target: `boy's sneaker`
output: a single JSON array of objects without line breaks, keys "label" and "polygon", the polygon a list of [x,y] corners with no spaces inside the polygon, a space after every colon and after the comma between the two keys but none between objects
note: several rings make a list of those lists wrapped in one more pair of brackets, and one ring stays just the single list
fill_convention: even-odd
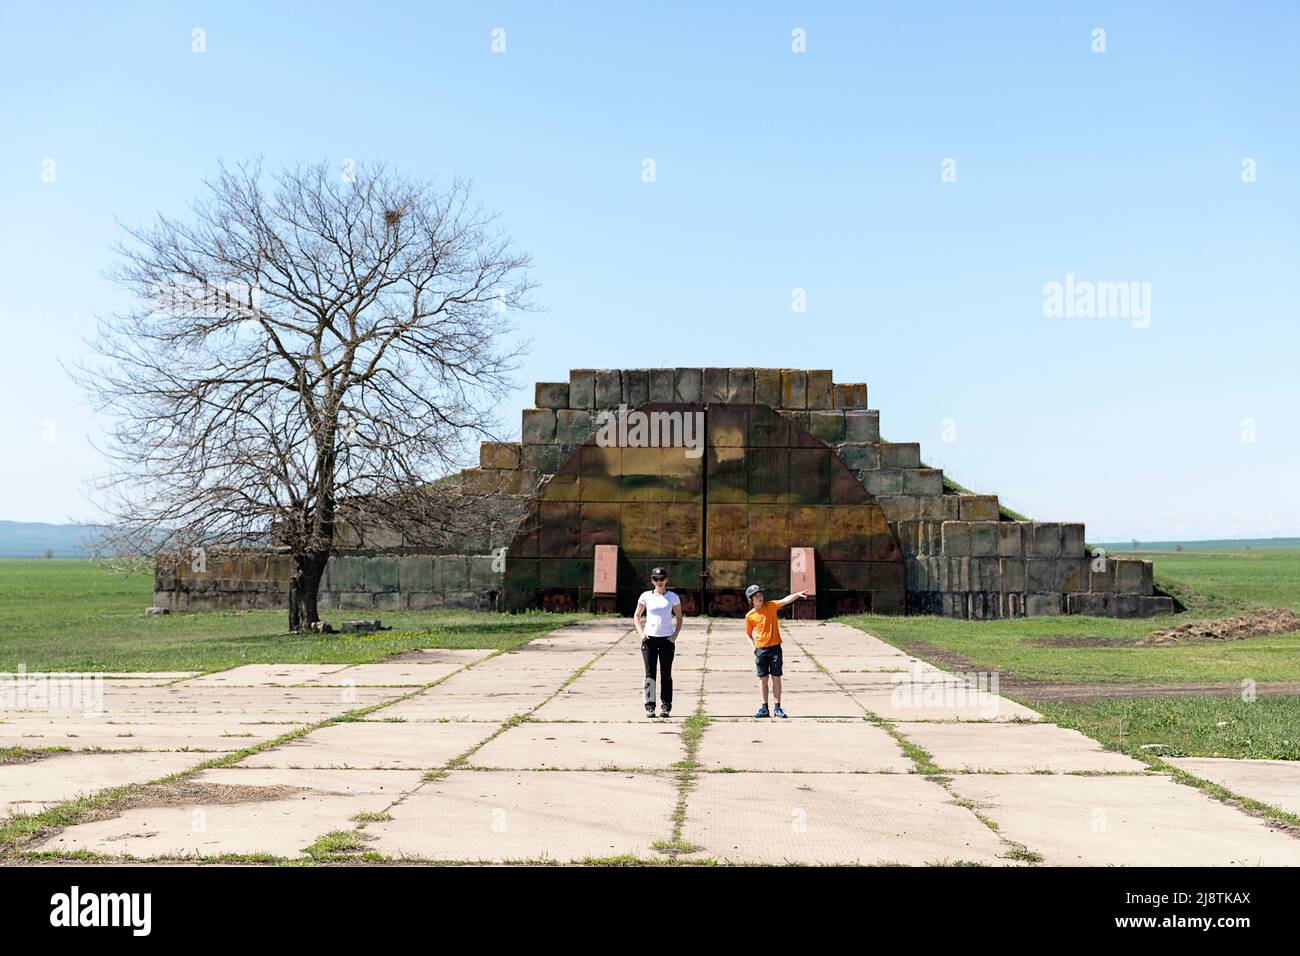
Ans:
[{"label": "boy's sneaker", "polygon": [[669,718],[671,710],[667,707],[661,707],[659,715],[662,718]]},{"label": "boy's sneaker", "polygon": [[760,708],[754,715],[757,718],[766,718],[771,716],[767,704],[763,704]]},{"label": "boy's sneaker", "polygon": [[653,707],[646,708],[646,717],[652,719],[653,719],[657,716]]},{"label": "boy's sneaker", "polygon": [[773,715],[777,718],[787,718],[788,716],[784,711],[780,704],[776,704]]}]

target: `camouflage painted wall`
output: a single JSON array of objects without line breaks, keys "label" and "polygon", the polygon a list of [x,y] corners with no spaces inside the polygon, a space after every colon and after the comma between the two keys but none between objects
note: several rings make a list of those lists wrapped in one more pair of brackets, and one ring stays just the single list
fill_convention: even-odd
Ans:
[{"label": "camouflage painted wall", "polygon": [[734,614],[743,612],[743,588],[751,582],[782,592],[790,586],[790,548],[810,546],[818,549],[818,608],[828,614],[870,609],[899,614],[905,606],[905,571],[902,554],[879,506],[827,445],[770,407],[751,404],[648,403],[639,408],[646,416],[701,421],[705,441],[689,448],[604,444],[598,431],[560,465],[508,549],[505,592],[507,607],[581,608],[590,606],[594,546],[608,543],[620,546],[618,609],[629,614],[656,564],[670,568],[671,586],[683,599],[689,613]]}]

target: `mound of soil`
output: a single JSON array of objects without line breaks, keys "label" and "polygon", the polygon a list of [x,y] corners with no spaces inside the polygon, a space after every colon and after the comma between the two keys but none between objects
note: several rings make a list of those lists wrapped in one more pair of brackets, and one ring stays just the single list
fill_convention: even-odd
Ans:
[{"label": "mound of soil", "polygon": [[1235,640],[1300,631],[1300,615],[1286,609],[1270,609],[1264,611],[1211,620],[1199,620],[1155,631],[1138,641],[1136,646],[1166,646],[1207,641],[1220,641]]}]

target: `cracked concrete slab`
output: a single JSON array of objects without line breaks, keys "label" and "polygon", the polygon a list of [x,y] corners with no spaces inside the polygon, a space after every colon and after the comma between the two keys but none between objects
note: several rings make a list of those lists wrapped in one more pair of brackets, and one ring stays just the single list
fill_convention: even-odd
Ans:
[{"label": "cracked concrete slab", "polygon": [[[227,854],[268,854],[292,858],[328,832],[353,829],[355,814],[384,812],[392,802],[421,784],[419,771],[351,771],[222,769],[207,770],[193,776],[193,798],[129,808],[119,815],[69,827],[39,845],[39,851],[89,851],[110,856],[157,857],[211,857]],[[248,790],[249,797],[241,799],[239,789]],[[204,788],[211,788],[212,798],[205,798]]]},{"label": "cracked concrete slab", "polygon": [[288,742],[245,758],[240,764],[248,767],[394,769],[434,769],[478,744],[493,731],[480,724],[452,722],[394,722],[381,720],[371,721],[351,721],[325,726]]},{"label": "cracked concrete slab", "polygon": [[1165,776],[1004,775],[955,775],[949,785],[960,797],[977,802],[981,812],[998,824],[999,832],[1041,854],[1048,865],[1215,866],[1300,865],[1300,840]]},{"label": "cracked concrete slab", "polygon": [[441,694],[460,695],[486,693],[499,694],[550,694],[557,690],[573,672],[568,670],[562,674],[538,674],[534,677],[531,672],[511,673],[465,671],[450,677],[438,685],[436,691]]},{"label": "cracked concrete slab", "polygon": [[252,664],[240,666],[194,678],[183,683],[186,687],[207,686],[250,687],[287,686],[302,684],[346,668],[346,663],[334,664]]},{"label": "cracked concrete slab", "polygon": [[1105,750],[1099,743],[1078,732],[1048,723],[900,722],[894,725],[898,733],[930,754],[935,764],[944,769],[965,772],[995,772],[1028,773],[1049,771],[1055,773],[1083,772],[1144,773],[1148,765],[1125,755]]},{"label": "cracked concrete slab", "polygon": [[71,750],[144,751],[158,752],[175,751],[208,752],[226,752],[239,750],[274,738],[293,728],[287,727],[264,732],[246,731],[233,731],[221,733],[204,733],[181,727],[125,726],[86,728],[72,733],[49,729],[12,736],[0,731],[0,746],[18,746],[30,749],[65,747]]},{"label": "cracked concrete slab", "polygon": [[745,773],[723,774],[702,774],[691,791],[682,839],[701,848],[697,854],[739,864],[899,864],[916,865],[965,862],[999,865],[1005,851],[997,836],[967,810],[956,804],[940,786],[914,775]]},{"label": "cracked concrete slab", "polygon": [[710,724],[701,737],[698,759],[704,769],[782,772],[878,772],[906,773],[914,771],[914,764],[886,731],[863,720],[853,721],[819,722],[807,720],[756,720],[749,722],[719,722]]},{"label": "cracked concrete slab", "polygon": [[1290,813],[1300,815],[1300,762],[1284,760],[1214,758],[1163,758],[1166,762],[1197,777],[1219,785],[1240,796],[1273,806]]},{"label": "cracked concrete slab", "polygon": [[305,682],[313,686],[392,686],[409,687],[431,684],[461,669],[465,665],[454,662],[398,662],[354,665]]},{"label": "cracked concrete slab", "polygon": [[425,722],[451,721],[500,723],[516,715],[529,713],[547,698],[545,694],[455,695],[438,692],[440,688],[433,689],[372,712],[372,718]]},{"label": "cracked concrete slab", "polygon": [[[541,721],[577,721],[604,722],[646,719],[641,686],[633,686],[617,694],[561,693],[538,709],[533,715],[534,719]],[[695,709],[696,695],[684,688],[685,693],[680,699],[674,687],[674,706],[681,717],[689,716]]]},{"label": "cracked concrete slab", "polygon": [[686,758],[679,720],[636,723],[538,723],[531,721],[506,730],[470,758],[470,766],[501,769],[590,770],[626,769],[669,770],[672,764]]},{"label": "cracked concrete slab", "polygon": [[851,689],[852,697],[870,712],[881,718],[892,721],[941,721],[948,720],[981,721],[1042,720],[1042,715],[1002,696],[981,691],[963,682],[956,683],[908,680],[886,687],[863,686]]},{"label": "cracked concrete slab", "polygon": [[16,813],[33,814],[56,804],[101,791],[133,784],[141,784],[192,768],[209,758],[203,755],[170,752],[166,753],[57,753],[31,761],[0,764],[0,816]]},{"label": "cracked concrete slab", "polygon": [[571,862],[630,854],[643,858],[658,858],[652,844],[670,834],[678,792],[673,774],[547,771],[452,771],[443,779],[429,782],[391,809],[392,819],[367,826],[370,848],[393,858],[495,862],[548,860]]}]

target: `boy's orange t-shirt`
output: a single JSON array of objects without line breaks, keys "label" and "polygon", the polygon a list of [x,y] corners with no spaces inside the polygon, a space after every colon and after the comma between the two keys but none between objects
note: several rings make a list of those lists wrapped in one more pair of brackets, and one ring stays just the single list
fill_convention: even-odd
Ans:
[{"label": "boy's orange t-shirt", "polygon": [[759,609],[752,609],[747,613],[745,618],[747,635],[752,637],[756,648],[762,648],[776,646],[781,643],[778,621],[778,613],[779,609],[777,602],[768,600]]}]

